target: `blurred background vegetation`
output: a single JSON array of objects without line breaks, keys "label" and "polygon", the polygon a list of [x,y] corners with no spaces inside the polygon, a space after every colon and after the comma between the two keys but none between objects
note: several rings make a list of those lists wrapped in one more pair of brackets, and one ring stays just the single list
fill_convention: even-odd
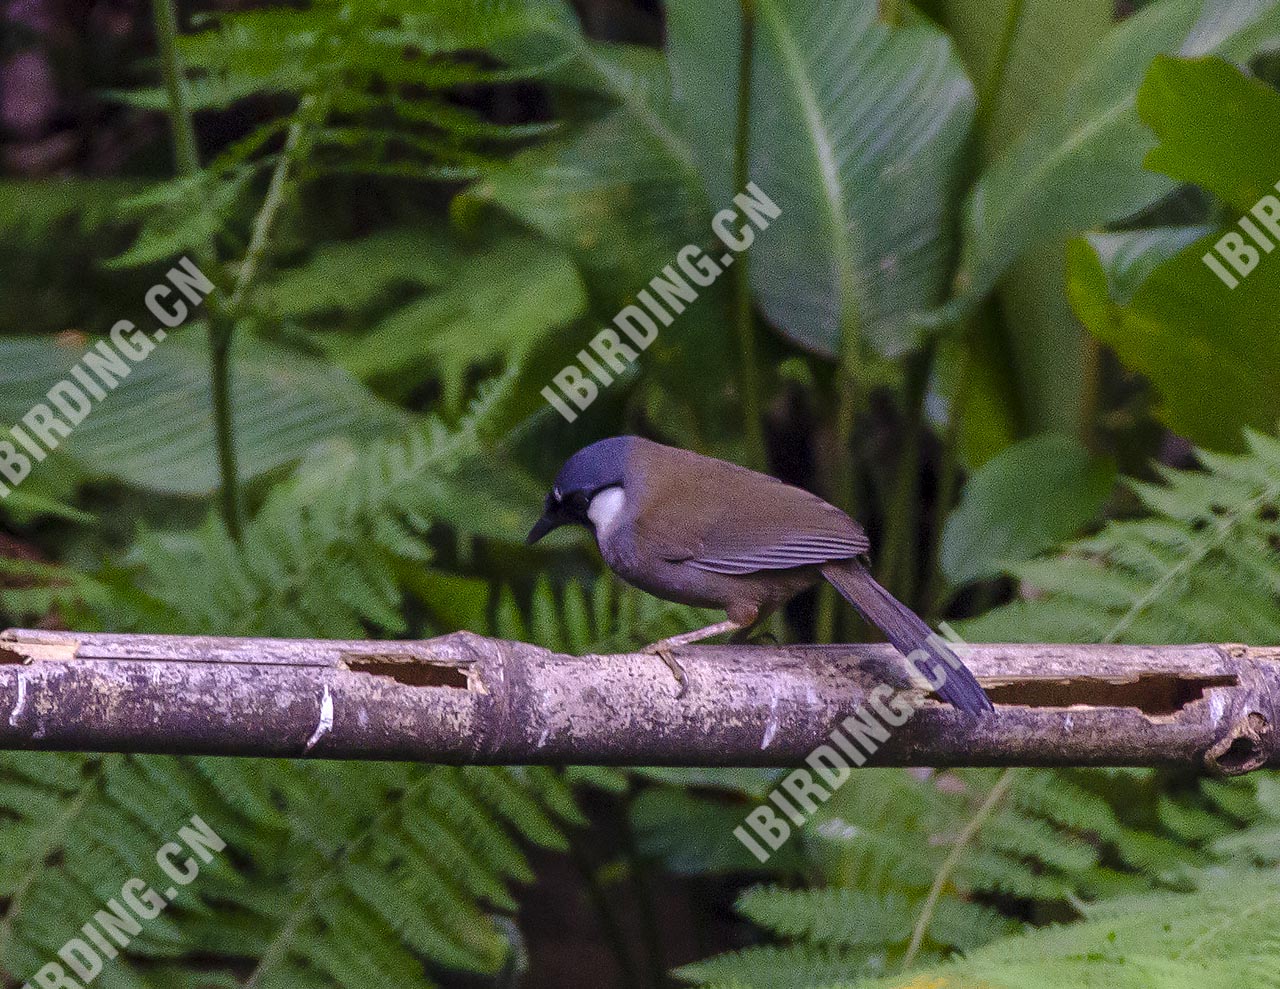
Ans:
[{"label": "blurred background vegetation", "polygon": [[[465,628],[581,653],[619,650],[697,625],[703,617],[618,585],[582,536],[529,550],[521,543],[557,463],[591,439],[633,431],[756,467],[816,490],[867,524],[881,580],[932,620],[951,619],[974,641],[1280,642],[1280,333],[1280,260],[1268,257],[1232,292],[1199,259],[1280,177],[1280,3],[1275,0],[1076,0],[882,0],[355,0],[288,3],[12,0],[0,7],[0,421],[14,423],[119,318],[152,327],[141,298],[180,254],[193,256],[219,285],[202,316],[165,342],[0,508],[0,621],[54,628],[326,637],[423,637]],[[764,868],[730,834],[776,777],[769,771],[505,769],[0,753],[0,985],[28,980],[131,875],[151,879],[154,851],[196,812],[229,842],[227,851],[94,982],[103,987],[737,986],[1276,986],[1280,785],[1271,773],[1233,782],[1159,771],[862,771]],[[783,216],[571,427],[545,405],[539,390],[685,243],[712,244],[710,217],[751,177],[780,205]],[[796,641],[857,641],[866,631],[827,594],[796,601],[780,631]]]}]

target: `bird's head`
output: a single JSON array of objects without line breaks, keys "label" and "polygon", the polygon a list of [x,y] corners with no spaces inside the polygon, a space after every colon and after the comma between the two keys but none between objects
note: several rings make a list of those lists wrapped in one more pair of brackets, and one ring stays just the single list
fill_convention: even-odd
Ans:
[{"label": "bird's head", "polygon": [[526,538],[529,545],[535,543],[548,533],[562,525],[577,524],[594,530],[594,524],[589,514],[592,500],[604,490],[620,487],[623,483],[625,462],[635,437],[624,436],[597,441],[572,455],[558,473],[552,490],[545,499],[543,513]]}]

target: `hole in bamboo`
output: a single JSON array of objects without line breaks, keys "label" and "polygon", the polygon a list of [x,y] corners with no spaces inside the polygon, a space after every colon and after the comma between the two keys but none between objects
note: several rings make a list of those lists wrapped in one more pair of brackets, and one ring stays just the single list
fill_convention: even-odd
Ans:
[{"label": "hole in bamboo", "polygon": [[400,654],[377,655],[360,653],[344,655],[343,662],[347,669],[355,672],[390,678],[401,684],[416,687],[440,687],[458,689],[469,689],[469,679],[464,671],[455,666],[429,662]]},{"label": "hole in bamboo", "polygon": [[1226,773],[1233,774],[1252,768],[1259,764],[1259,747],[1256,740],[1242,736],[1233,740],[1227,749],[1216,761],[1218,766]]},{"label": "hole in bamboo", "polygon": [[10,664],[17,665],[22,665],[28,662],[27,657],[6,648],[0,647],[0,665]]},{"label": "hole in bamboo", "polygon": [[1037,708],[1064,708],[1080,705],[1095,707],[1123,707],[1136,708],[1144,714],[1154,716],[1175,714],[1191,703],[1202,698],[1209,688],[1235,686],[1238,680],[1232,675],[1206,676],[1181,676],[1170,674],[1142,674],[1135,680],[1111,681],[1094,678],[1032,679],[986,687],[987,692],[993,703]]},{"label": "hole in bamboo", "polygon": [[1246,717],[1236,722],[1228,735],[1210,748],[1205,755],[1207,765],[1212,769],[1228,775],[1236,775],[1256,769],[1265,763],[1267,754],[1263,742],[1270,729],[1269,722],[1260,712],[1248,712]]}]

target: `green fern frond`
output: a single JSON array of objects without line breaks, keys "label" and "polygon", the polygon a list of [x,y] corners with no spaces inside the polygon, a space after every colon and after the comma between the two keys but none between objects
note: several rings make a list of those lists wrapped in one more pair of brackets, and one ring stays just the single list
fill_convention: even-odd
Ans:
[{"label": "green fern frond", "polygon": [[963,633],[975,641],[1097,641],[1148,642],[1247,641],[1258,644],[1280,642],[1280,621],[1273,606],[1280,573],[1280,440],[1249,432],[1247,453],[1233,456],[1199,453],[1207,471],[1162,470],[1164,484],[1134,484],[1135,491],[1155,518],[1110,523],[1100,535],[1070,545],[1063,555],[1030,562],[1015,571],[1024,585],[1036,591],[1035,598],[997,609],[964,625]]},{"label": "green fern frond", "polygon": [[856,947],[901,941],[909,937],[913,914],[912,905],[904,896],[891,893],[879,896],[847,888],[802,890],[756,887],[744,893],[736,903],[736,909],[750,920],[778,935],[791,938],[802,937],[817,944],[829,944],[841,947]]},{"label": "green fern frond", "polygon": [[678,632],[704,626],[714,621],[714,611],[666,602],[628,587],[614,578],[605,577],[588,585],[570,581],[557,594],[548,577],[542,576],[534,586],[531,605],[531,623],[526,628],[521,620],[497,621],[494,634],[504,637],[522,638],[556,651],[574,654],[614,652],[643,646]]},{"label": "green fern frond", "polygon": [[[256,199],[247,193],[261,183],[264,168],[273,167],[287,197],[317,176],[377,174],[437,182],[474,178],[499,161],[499,153],[513,141],[533,139],[553,129],[547,125],[505,126],[494,124],[457,97],[459,88],[528,80],[565,60],[564,48],[581,34],[573,9],[558,0],[455,0],[431,5],[391,3],[352,4],[329,0],[314,0],[300,7],[225,11],[202,20],[214,27],[180,38],[179,51],[195,109],[222,108],[253,96],[283,94],[296,100],[297,110],[269,119],[225,149],[197,174],[155,185],[122,205],[120,215],[141,225],[133,246],[112,262],[117,268],[149,265],[207,245],[243,241],[243,229],[258,222]],[[379,342],[411,340],[447,351],[436,359],[452,368],[486,360],[515,332],[508,322],[505,336],[493,331],[488,347],[458,355],[460,334],[499,322],[476,318],[453,334],[422,334],[423,316],[418,312],[411,338],[403,333],[404,320],[387,326]],[[351,294],[368,299],[403,272],[415,283],[423,277],[403,270],[411,254]],[[279,319],[281,292],[250,295],[248,308],[237,298],[234,317],[253,316],[253,302],[264,302],[263,317]],[[164,88],[112,94],[117,99],[153,109],[167,109],[168,95]],[[447,375],[453,409],[460,407],[459,371]],[[334,301],[331,285],[303,308]],[[566,297],[547,286],[563,310],[581,292]],[[366,363],[381,352],[376,342],[362,355]],[[285,152],[276,153],[277,137],[288,130]],[[493,64],[519,52],[512,65]],[[334,284],[350,284],[350,276],[343,272]],[[376,233],[366,247],[378,247]]]},{"label": "green fern frond", "polygon": [[1045,986],[1086,986],[1098,989],[1198,989],[1205,986],[1276,986],[1280,947],[1272,915],[1280,901],[1280,884],[1273,872],[1231,874],[1207,879],[1197,892],[1188,894],[1151,894],[1116,899],[1090,909],[1085,922],[1050,928],[998,941],[953,964],[893,978],[857,983],[865,989],[906,989],[910,987],[945,986],[949,989],[1035,989]]},{"label": "green fern frond", "polygon": [[121,198],[137,191],[134,181],[111,179],[79,179],[59,178],[47,182],[25,181],[0,181],[0,229],[8,238],[46,237],[55,224],[73,219],[82,230],[93,230],[113,215],[115,205]]},{"label": "green fern frond", "polygon": [[0,763],[0,837],[8,851],[0,878],[0,950],[10,971],[30,976],[76,931],[66,927],[66,917],[89,918],[134,875],[161,892],[170,884],[155,865],[155,853],[195,812],[229,845],[227,851],[202,868],[198,881],[180,892],[116,963],[140,987],[172,984],[149,976],[146,961],[197,953],[208,978],[253,970],[261,983],[271,985],[291,972],[340,980],[375,971],[402,984],[431,985],[433,968],[494,972],[506,956],[507,940],[489,916],[492,910],[513,910],[511,884],[533,878],[520,843],[563,848],[562,824],[582,821],[571,796],[551,771],[277,762],[251,764],[232,760],[7,754]]},{"label": "green fern frond", "polygon": [[[1187,889],[1214,859],[1210,844],[1229,820],[1213,802],[1193,788],[1180,796],[1174,810],[1160,800],[1167,787],[1147,786],[1153,771],[1145,771],[1118,789],[1109,786],[1101,772],[1021,770],[995,813],[979,828],[960,859],[925,931],[924,954],[935,957],[980,947],[1016,927],[1016,916],[1072,916],[1082,901],[1131,894],[1163,885]],[[804,832],[809,855],[823,863],[830,886],[798,891],[781,886],[756,887],[739,901],[740,911],[787,944],[786,959],[828,962],[830,947],[863,950],[891,967],[900,963],[933,881],[952,844],[996,779],[989,770],[966,770],[920,777],[901,770],[866,770],[837,793]],[[693,968],[684,973],[699,984],[720,984],[720,970]],[[721,826],[740,824],[746,810],[739,804],[736,819]],[[784,870],[788,864],[780,855],[769,867]],[[845,976],[852,982],[862,969],[850,967]],[[733,978],[746,978],[731,966]]]},{"label": "green fern frond", "polygon": [[428,287],[442,284],[448,276],[446,265],[451,255],[448,243],[437,234],[414,227],[386,229],[359,239],[326,243],[316,249],[306,261],[280,270],[258,289],[256,303],[260,312],[272,319],[316,317],[336,313],[358,313],[370,310],[399,285]]},{"label": "green fern frond", "polygon": [[359,378],[370,381],[393,381],[412,371],[435,371],[443,384],[447,409],[459,407],[469,371],[501,358],[516,363],[548,332],[568,325],[584,313],[587,303],[586,290],[576,268],[564,254],[531,237],[503,236],[468,250],[452,244],[449,283],[412,299],[386,316],[370,331],[330,348],[335,359]]},{"label": "green fern frond", "polygon": [[[0,950],[10,971],[28,977],[76,931],[64,927],[67,916],[91,917],[130,875],[153,877],[155,852],[193,812],[201,815],[230,845],[226,857],[208,868],[114,965],[118,984],[142,987],[190,984],[198,970],[209,985],[248,973],[251,985],[367,984],[431,986],[451,969],[493,974],[509,956],[508,928],[493,915],[514,909],[513,885],[533,879],[524,847],[566,848],[565,830],[584,823],[568,784],[553,770],[334,764],[11,754],[0,757],[0,843],[10,850],[0,874]],[[130,555],[128,572],[108,568],[86,579],[77,605],[113,627],[165,632],[362,637],[404,631],[402,568],[418,567],[448,479],[478,454],[489,431],[497,432],[510,375],[486,389],[464,421],[451,429],[437,422],[374,446],[363,459],[317,451],[290,480],[276,486],[237,544],[215,518],[191,533],[145,533]],[[641,634],[641,624],[622,622],[616,592],[606,588],[590,598],[580,589],[564,592],[565,605],[538,609],[565,627],[555,638],[590,645],[580,635]],[[30,578],[57,579],[60,568],[28,568]],[[465,483],[451,494],[460,514],[468,509]]]},{"label": "green fern frond", "polygon": [[860,975],[873,974],[883,969],[883,960],[877,954],[814,948],[759,946],[744,949],[675,969],[676,977],[699,986],[708,986],[714,989],[853,989]]}]

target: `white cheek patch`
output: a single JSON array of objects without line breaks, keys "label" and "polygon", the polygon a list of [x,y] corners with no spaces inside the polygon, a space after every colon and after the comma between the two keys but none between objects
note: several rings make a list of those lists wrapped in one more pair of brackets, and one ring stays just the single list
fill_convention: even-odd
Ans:
[{"label": "white cheek patch", "polygon": [[597,539],[604,539],[608,537],[617,521],[625,503],[625,496],[622,488],[616,486],[605,489],[594,496],[588,507],[587,515],[595,527]]}]

